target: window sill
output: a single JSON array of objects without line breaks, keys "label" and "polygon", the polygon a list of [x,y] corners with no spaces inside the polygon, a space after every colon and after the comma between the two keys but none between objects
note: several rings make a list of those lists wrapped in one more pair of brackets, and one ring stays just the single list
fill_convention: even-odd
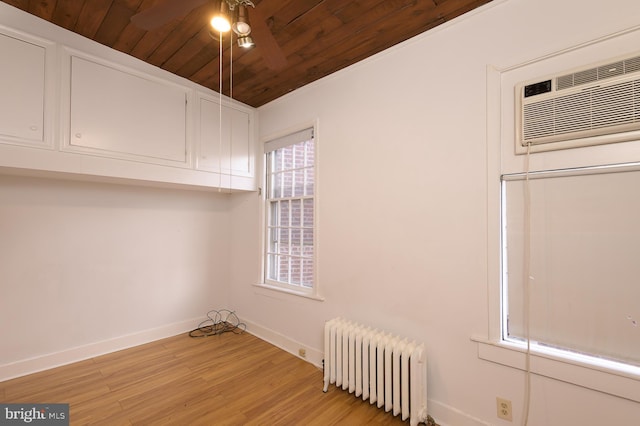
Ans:
[{"label": "window sill", "polygon": [[[532,348],[530,354],[530,369],[531,373],[570,383],[608,394],[638,402],[640,402],[640,368],[630,367],[624,370],[605,365],[597,365],[590,363],[582,362],[578,359],[570,359],[558,356]],[[516,344],[511,344],[507,342],[501,342],[491,341],[484,338],[472,337],[472,340],[478,343],[478,358],[522,370],[526,370],[526,349]]]},{"label": "window sill", "polygon": [[277,286],[266,283],[260,283],[258,284],[254,284],[254,287],[256,287],[256,291],[260,294],[272,295],[274,291],[275,292],[302,297],[313,300],[320,301],[324,301],[325,299],[317,294],[298,291]]}]

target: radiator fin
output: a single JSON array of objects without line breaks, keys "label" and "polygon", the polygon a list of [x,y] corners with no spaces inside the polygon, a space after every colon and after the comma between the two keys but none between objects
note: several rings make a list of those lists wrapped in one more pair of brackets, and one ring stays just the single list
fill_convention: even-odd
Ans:
[{"label": "radiator fin", "polygon": [[325,341],[324,392],[332,384],[357,396],[396,416],[400,415],[403,421],[409,419],[412,426],[427,420],[427,365],[424,345],[352,322],[339,318],[326,322],[324,334]]}]

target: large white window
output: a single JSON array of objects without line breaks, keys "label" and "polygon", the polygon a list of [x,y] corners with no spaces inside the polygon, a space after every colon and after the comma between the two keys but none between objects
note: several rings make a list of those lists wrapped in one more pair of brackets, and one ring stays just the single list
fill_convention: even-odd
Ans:
[{"label": "large white window", "polygon": [[525,371],[527,390],[531,384],[530,375],[542,376],[640,402],[640,314],[638,277],[640,272],[637,254],[640,250],[640,200],[637,189],[640,184],[639,152],[640,140],[603,145],[517,154],[515,135],[520,128],[517,88],[520,82],[543,81],[542,76],[560,75],[582,64],[596,63],[616,52],[632,52],[638,40],[637,38],[608,37],[564,51],[504,68],[487,67],[487,157],[488,231],[487,250],[488,272],[488,333],[472,336],[478,344],[478,356],[483,359]]},{"label": "large white window", "polygon": [[529,340],[537,346],[563,351],[569,356],[576,354],[640,367],[640,263],[637,258],[640,251],[640,173],[637,165],[536,173],[527,180],[521,175],[503,176],[503,338],[517,343]]},{"label": "large white window", "polygon": [[314,287],[315,255],[315,147],[313,129],[309,128],[265,143],[266,167],[266,228],[264,261],[265,265],[265,283],[304,293],[311,293]]}]

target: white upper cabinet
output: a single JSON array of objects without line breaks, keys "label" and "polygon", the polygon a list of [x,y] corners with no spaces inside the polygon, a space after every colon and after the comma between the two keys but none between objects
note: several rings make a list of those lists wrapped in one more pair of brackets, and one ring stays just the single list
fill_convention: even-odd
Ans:
[{"label": "white upper cabinet", "polygon": [[77,56],[70,55],[70,107],[69,134],[65,135],[64,150],[84,152],[93,154],[155,163],[188,166],[187,125],[187,101],[188,89],[133,72]]},{"label": "white upper cabinet", "polygon": [[219,95],[211,90],[119,52],[52,25],[44,24],[37,18],[20,10],[0,3],[0,161],[0,173],[47,174],[68,178],[138,183],[195,188],[218,188],[228,191],[256,191],[254,144],[255,137],[254,120],[255,109],[222,96],[222,112]]},{"label": "white upper cabinet", "polygon": [[46,47],[27,40],[4,34],[0,34],[0,52],[3,59],[0,68],[0,137],[4,142],[40,146],[46,146],[45,135],[45,71]]},{"label": "white upper cabinet", "polygon": [[254,162],[253,145],[251,131],[251,111],[235,105],[228,105],[223,102],[221,108],[219,99],[200,97],[199,102],[199,126],[197,146],[197,160],[196,165],[197,169],[225,174],[233,176],[254,177],[253,166]]}]

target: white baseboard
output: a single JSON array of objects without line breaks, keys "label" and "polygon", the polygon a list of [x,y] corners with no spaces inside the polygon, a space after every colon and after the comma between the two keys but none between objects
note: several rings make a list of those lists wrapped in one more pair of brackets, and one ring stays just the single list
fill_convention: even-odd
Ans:
[{"label": "white baseboard", "polygon": [[479,419],[443,403],[433,400],[428,400],[428,413],[431,415],[438,425],[443,426],[491,426],[492,424]]},{"label": "white baseboard", "polygon": [[[247,326],[247,332],[280,348],[314,365],[321,369],[324,356],[323,352],[317,349],[309,347],[288,337],[251,321],[244,318],[242,320]],[[299,349],[304,349],[306,352],[306,356],[302,358],[299,354]]]},{"label": "white baseboard", "polygon": [[[0,366],[0,382],[14,378],[49,369],[147,343],[190,331],[198,326],[202,319],[198,318],[176,323],[82,346],[54,353],[6,364]],[[324,354],[321,350],[310,347],[279,333],[244,318],[242,320],[247,326],[247,332],[280,348],[322,369]],[[434,400],[428,400],[428,412],[440,426],[491,426],[491,423],[483,421],[445,404]],[[299,349],[303,349],[307,352],[305,357],[299,356]]]},{"label": "white baseboard", "polygon": [[[247,332],[313,364],[319,368],[322,368],[322,362],[325,354],[320,350],[309,347],[288,337],[247,319],[243,318],[242,320],[247,326]],[[440,426],[491,426],[491,423],[485,422],[459,410],[438,401],[432,400],[428,400],[428,412]],[[298,355],[299,348],[306,349],[306,357],[303,358]]]},{"label": "white baseboard", "polygon": [[198,318],[183,321],[152,329],[146,330],[115,338],[97,342],[53,353],[14,362],[8,364],[0,365],[0,381],[3,381],[79,361],[147,343],[179,334],[196,328],[202,319]]}]

